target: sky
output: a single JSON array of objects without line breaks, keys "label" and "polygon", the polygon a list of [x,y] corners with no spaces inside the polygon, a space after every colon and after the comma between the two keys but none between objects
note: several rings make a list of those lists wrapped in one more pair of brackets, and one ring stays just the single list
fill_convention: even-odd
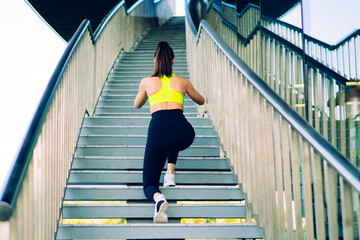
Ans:
[{"label": "sky", "polygon": [[66,42],[62,39],[43,21],[37,16],[24,0],[9,0],[1,2],[0,15],[1,32],[0,45],[0,107],[1,111],[0,122],[0,186],[2,186],[5,179],[13,162],[37,107],[52,74],[66,47]]}]

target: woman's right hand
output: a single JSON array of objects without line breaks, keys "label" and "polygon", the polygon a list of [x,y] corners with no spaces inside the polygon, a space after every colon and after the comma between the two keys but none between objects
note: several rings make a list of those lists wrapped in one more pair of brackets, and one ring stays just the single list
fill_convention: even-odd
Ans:
[{"label": "woman's right hand", "polygon": [[140,84],[138,93],[135,99],[134,103],[134,107],[137,108],[137,109],[142,107],[146,102],[148,98],[147,95],[144,84],[144,79],[143,79]]},{"label": "woman's right hand", "polygon": [[205,102],[205,100],[203,96],[198,92],[197,92],[189,80],[188,81],[186,88],[186,92],[192,100],[198,104],[199,105],[203,105]]}]

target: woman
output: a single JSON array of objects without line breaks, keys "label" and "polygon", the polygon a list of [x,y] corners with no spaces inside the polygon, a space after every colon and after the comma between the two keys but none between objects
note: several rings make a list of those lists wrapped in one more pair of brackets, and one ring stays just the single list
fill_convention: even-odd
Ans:
[{"label": "woman", "polygon": [[204,104],[204,99],[194,88],[190,81],[185,78],[179,77],[172,72],[172,67],[175,61],[174,52],[167,42],[160,42],[158,45],[154,55],[154,71],[152,76],[143,78],[139,87],[139,91],[134,102],[134,108],[141,108],[149,98],[150,111],[152,116],[149,127],[144,159],[143,174],[143,189],[146,197],[151,200],[155,200],[154,222],[168,222],[166,212],[168,205],[164,195],[159,191],[159,182],[161,173],[167,158],[168,162],[167,171],[164,178],[164,186],[175,186],[174,178],[175,170],[175,166],[179,151],[186,149],[191,145],[195,137],[195,133],[193,128],[183,115],[183,109],[184,95],[188,94],[191,99],[200,105]]}]

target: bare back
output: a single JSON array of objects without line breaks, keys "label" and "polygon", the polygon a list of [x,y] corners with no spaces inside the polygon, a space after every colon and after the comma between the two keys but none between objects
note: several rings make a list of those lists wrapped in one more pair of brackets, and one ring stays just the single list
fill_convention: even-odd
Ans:
[{"label": "bare back", "polygon": [[[158,77],[151,77],[151,76],[143,79],[141,83],[139,88],[139,92],[135,100],[135,107],[141,107],[146,101],[148,96],[154,94],[159,91],[162,87],[162,80]],[[172,89],[178,92],[183,94],[187,94],[198,104],[202,105],[204,102],[204,98],[194,89],[192,85],[188,79],[184,78],[174,75],[171,80],[170,85]],[[184,110],[183,104],[176,102],[163,102],[152,106],[150,109],[151,113],[161,110],[179,109]]]}]

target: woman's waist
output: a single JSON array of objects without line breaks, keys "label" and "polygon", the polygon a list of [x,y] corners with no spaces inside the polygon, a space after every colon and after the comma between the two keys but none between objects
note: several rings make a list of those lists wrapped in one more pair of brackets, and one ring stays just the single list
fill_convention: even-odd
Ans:
[{"label": "woman's waist", "polygon": [[150,109],[151,114],[152,114],[159,111],[179,110],[183,111],[184,108],[182,104],[175,102],[163,102],[165,103],[161,103],[151,106]]},{"label": "woman's waist", "polygon": [[182,109],[164,109],[156,111],[151,114],[152,118],[161,117],[166,117],[166,119],[170,119],[172,117],[178,117],[185,118],[184,114]]}]

